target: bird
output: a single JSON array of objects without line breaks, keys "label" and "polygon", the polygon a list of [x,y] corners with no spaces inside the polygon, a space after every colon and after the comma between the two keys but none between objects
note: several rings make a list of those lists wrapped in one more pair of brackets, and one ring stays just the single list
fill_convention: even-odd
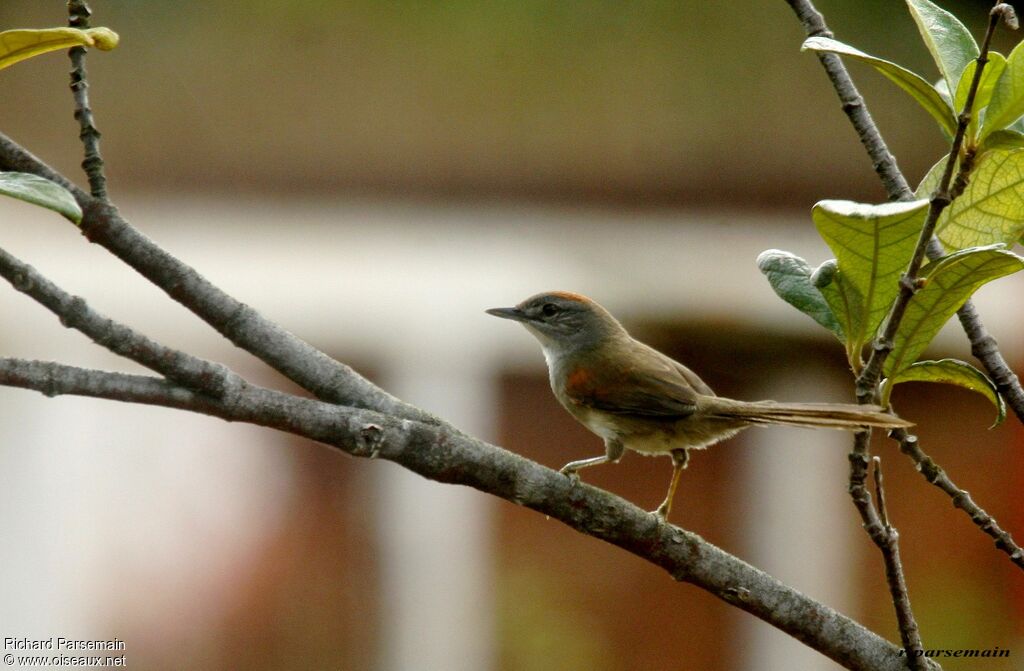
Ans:
[{"label": "bird", "polygon": [[578,483],[580,470],[607,463],[617,463],[627,449],[646,455],[671,455],[673,470],[666,498],[653,513],[664,522],[669,514],[682,471],[687,467],[690,450],[706,448],[730,437],[751,426],[770,424],[857,431],[869,426],[890,429],[914,425],[876,405],[824,403],[785,403],[770,401],[745,402],[717,396],[691,369],[634,338],[607,309],[583,295],[565,291],[553,291],[536,294],[511,307],[486,309],[486,314],[521,323],[540,343],[548,369],[550,385],[556,399],[574,418],[604,441],[604,455],[567,462],[559,471]]}]

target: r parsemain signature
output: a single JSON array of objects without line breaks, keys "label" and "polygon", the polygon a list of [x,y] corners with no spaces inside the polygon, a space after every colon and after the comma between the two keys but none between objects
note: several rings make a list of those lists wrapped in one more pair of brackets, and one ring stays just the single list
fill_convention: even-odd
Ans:
[{"label": "r parsemain signature", "polygon": [[[926,657],[930,658],[949,657],[978,657],[983,658],[1006,657],[1010,657],[1012,652],[1008,649],[1002,649],[997,646],[993,648],[987,649],[923,649],[916,652],[915,657]],[[907,653],[905,649],[900,649],[897,656],[905,656]]]}]

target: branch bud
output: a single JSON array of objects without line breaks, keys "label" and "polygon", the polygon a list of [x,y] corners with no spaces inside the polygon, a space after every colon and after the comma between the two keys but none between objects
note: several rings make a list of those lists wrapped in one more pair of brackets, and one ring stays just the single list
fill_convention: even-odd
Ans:
[{"label": "branch bud", "polygon": [[999,16],[1007,27],[1013,30],[1017,30],[1019,27],[1019,23],[1014,9],[1009,3],[999,3],[991,10],[990,15],[995,16]]}]

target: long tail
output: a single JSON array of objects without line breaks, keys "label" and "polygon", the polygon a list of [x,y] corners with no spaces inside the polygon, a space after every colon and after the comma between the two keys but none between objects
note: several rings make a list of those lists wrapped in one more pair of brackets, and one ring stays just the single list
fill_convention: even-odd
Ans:
[{"label": "long tail", "polygon": [[881,407],[873,405],[839,404],[825,403],[818,404],[806,403],[780,403],[772,401],[745,402],[715,397],[706,409],[707,415],[739,420],[753,424],[778,424],[802,427],[821,427],[845,430],[856,430],[865,426],[888,428],[911,427],[913,423],[883,411]]}]

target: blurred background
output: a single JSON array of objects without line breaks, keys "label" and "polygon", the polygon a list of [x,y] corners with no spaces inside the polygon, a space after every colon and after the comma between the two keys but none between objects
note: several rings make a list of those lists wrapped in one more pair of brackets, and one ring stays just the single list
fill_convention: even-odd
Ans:
[{"label": "blurred background", "polygon": [[[568,418],[551,396],[538,346],[523,330],[482,313],[548,288],[580,291],[604,303],[640,338],[687,363],[724,396],[789,400],[851,400],[852,388],[840,347],[812,322],[775,298],[753,263],[760,250],[780,246],[818,263],[829,256],[807,216],[818,198],[886,199],[814,56],[798,52],[804,34],[786,3],[468,1],[271,0],[184,2],[94,0],[94,23],[120,32],[120,48],[88,56],[91,90],[114,200],[137,227],[232,294],[399,395],[482,437],[552,467],[601,452],[600,441]],[[836,665],[769,627],[633,557],[508,503],[267,431],[177,412],[0,389],[0,637],[121,638],[130,668],[428,670],[835,669]],[[897,636],[880,560],[846,495],[848,436],[776,429],[751,431],[690,460],[672,520],[894,640]],[[927,648],[1010,649],[1011,659],[985,661],[985,668],[1008,669],[1024,651],[1024,575],[890,444],[880,441],[891,517],[901,533],[906,574]],[[279,376],[229,344],[54,215],[6,198],[0,201],[0,245],[103,311],[169,344],[224,362],[257,383],[292,390]],[[988,431],[994,412],[980,396],[941,387],[905,384],[894,397],[901,414],[917,422],[923,447],[1019,540],[1024,538],[1024,432],[1015,420]],[[0,72],[0,129],[80,183],[80,151],[62,54],[49,54]],[[818,2],[838,38],[932,77],[937,76],[901,1]],[[49,313],[14,291],[0,287],[2,354],[120,370],[136,370],[59,326]],[[944,151],[932,120],[874,71],[850,66],[902,168],[914,184]],[[671,471],[668,460],[627,456],[621,464],[587,472],[587,480],[650,509],[660,501]],[[1019,277],[983,289],[976,301],[1015,369],[1024,370]],[[67,20],[59,0],[3,0],[0,29],[59,26]],[[977,32],[991,2],[942,2]],[[960,333],[950,327],[931,353],[971,358]]]}]

